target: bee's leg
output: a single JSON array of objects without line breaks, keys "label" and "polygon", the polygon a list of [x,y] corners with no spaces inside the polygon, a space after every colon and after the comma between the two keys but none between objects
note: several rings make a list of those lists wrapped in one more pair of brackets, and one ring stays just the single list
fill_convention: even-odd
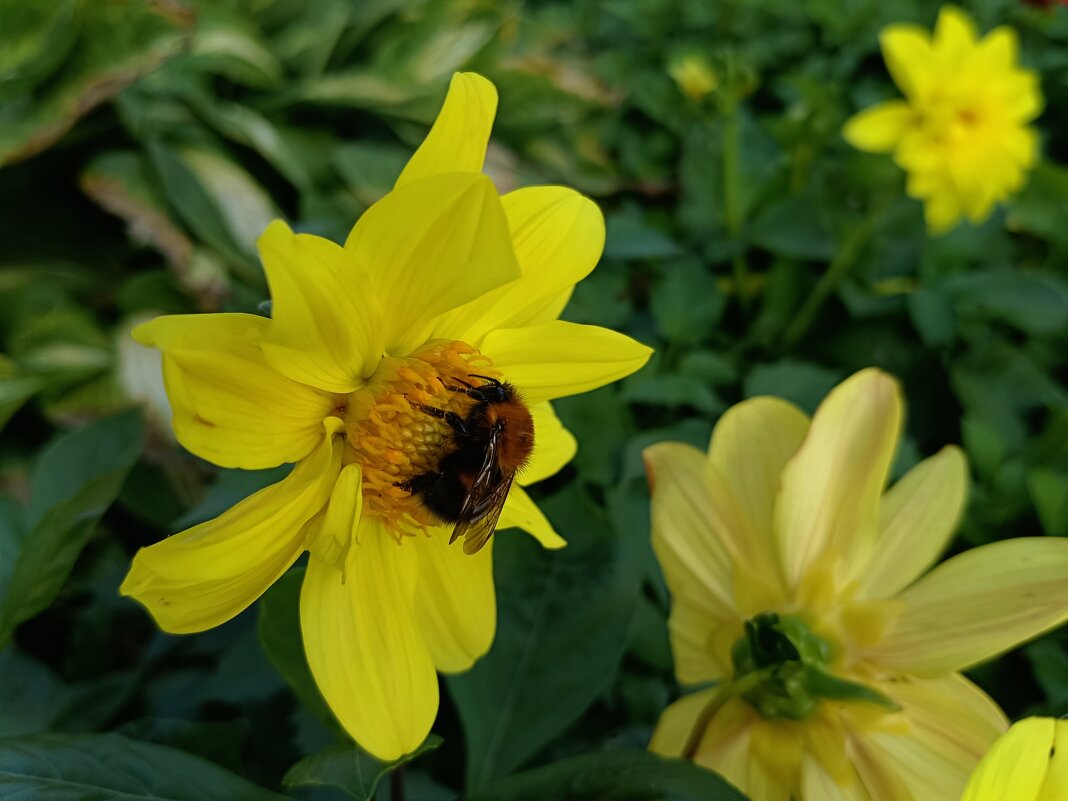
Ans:
[{"label": "bee's leg", "polygon": [[445,387],[450,391],[462,393],[468,393],[469,390],[475,389],[475,386],[461,379],[456,378],[456,381],[464,386],[460,387],[448,386]]},{"label": "bee's leg", "polygon": [[454,412],[442,410],[437,408],[413,402],[412,405],[421,411],[439,419],[443,419],[448,424],[458,433],[462,435],[467,435],[468,431],[462,418]]}]

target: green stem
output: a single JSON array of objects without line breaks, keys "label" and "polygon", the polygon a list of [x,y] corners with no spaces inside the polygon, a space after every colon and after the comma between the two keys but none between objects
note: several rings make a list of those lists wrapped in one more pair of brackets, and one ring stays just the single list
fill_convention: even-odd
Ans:
[{"label": "green stem", "polygon": [[692,761],[712,719],[729,701],[755,688],[770,675],[772,667],[752,672],[725,686],[715,693],[699,714],[689,734],[681,754],[682,758]]},{"label": "green stem", "polygon": [[834,293],[851,271],[860,253],[868,241],[875,223],[882,210],[882,205],[880,204],[871,209],[866,217],[849,235],[810,295],[806,299],[802,306],[786,330],[783,339],[785,345],[788,349],[801,340],[808,331],[829,296]]}]

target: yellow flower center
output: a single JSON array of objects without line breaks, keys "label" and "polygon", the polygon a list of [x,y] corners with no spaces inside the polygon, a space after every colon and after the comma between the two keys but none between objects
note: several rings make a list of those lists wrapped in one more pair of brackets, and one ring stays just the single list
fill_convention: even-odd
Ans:
[{"label": "yellow flower center", "polygon": [[472,401],[462,390],[467,385],[482,383],[472,374],[500,378],[490,359],[466,343],[438,340],[405,358],[384,357],[367,385],[346,397],[340,404],[347,443],[344,459],[346,464],[359,463],[362,471],[363,513],[385,523],[395,537],[417,533],[440,523],[415,494],[403,486],[407,480],[429,472],[436,472],[442,456],[452,448],[453,431],[448,422],[429,409],[464,416]]}]

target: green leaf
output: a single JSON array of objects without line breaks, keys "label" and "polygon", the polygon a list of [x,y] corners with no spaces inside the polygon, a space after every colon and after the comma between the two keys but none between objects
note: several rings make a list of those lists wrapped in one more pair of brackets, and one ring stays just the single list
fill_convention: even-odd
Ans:
[{"label": "green leaf", "polygon": [[93,799],[112,801],[203,801],[207,799],[225,799],[229,801],[280,801],[284,797],[260,788],[204,759],[169,748],[140,742],[114,734],[53,734],[1,739],[0,744],[0,799],[33,798],[55,801],[87,801]]},{"label": "green leaf", "polygon": [[45,381],[40,377],[22,374],[11,360],[0,354],[0,430],[4,427],[13,415],[32,397],[45,386]]},{"label": "green leaf", "polygon": [[384,763],[377,760],[355,745],[338,746],[305,758],[290,768],[282,779],[285,787],[332,787],[340,789],[348,796],[359,801],[371,801],[381,780],[395,769],[440,746],[443,739],[432,734],[416,750],[392,762]]},{"label": "green leaf", "polygon": [[[167,7],[133,0],[78,3],[78,35],[69,56],[55,74],[35,93],[19,93],[0,109],[0,164],[23,160],[47,148],[71,128],[78,119],[180,51],[187,41],[192,18],[187,9],[174,3]],[[62,30],[57,37],[45,41],[59,53],[66,47]]]},{"label": "green leaf", "polygon": [[362,203],[370,206],[390,190],[410,157],[410,152],[400,147],[373,143],[355,143],[345,144],[334,153],[334,163],[338,171]]},{"label": "green leaf", "polygon": [[203,757],[230,771],[239,772],[243,769],[242,753],[249,735],[250,725],[248,720],[242,719],[223,721],[193,721],[165,718],[141,718],[122,724],[117,733],[131,738],[174,748],[187,753]]},{"label": "green leaf", "polygon": [[10,95],[16,91],[25,91],[37,85],[55,70],[67,56],[77,33],[75,0],[62,0],[50,3],[15,0],[4,3],[2,10],[4,26],[3,37],[4,46],[0,50],[0,96]]},{"label": "green leaf", "polygon": [[844,377],[840,371],[828,369],[814,364],[790,359],[783,359],[777,362],[755,366],[745,380],[744,394],[747,398],[759,395],[770,395],[783,398],[794,403],[807,413],[811,414],[833,387]]},{"label": "green leaf", "polygon": [[548,553],[531,537],[515,532],[496,535],[494,570],[498,595],[498,624],[496,638],[490,653],[465,674],[447,677],[447,685],[460,714],[466,739],[468,787],[480,788],[493,778],[511,772],[571,724],[612,681],[624,649],[637,595],[637,581],[627,572],[605,514],[576,489],[557,496],[542,506],[569,542],[567,549]]},{"label": "green leaf", "polygon": [[22,539],[15,565],[7,582],[0,586],[0,646],[8,640],[15,626],[46,608],[61,589],[96,523],[116,497],[128,472],[140,454],[143,434],[141,416],[135,412],[128,412],[95,422],[78,431],[60,436],[41,455],[31,482],[31,502],[27,517],[28,534]]},{"label": "green leaf", "polygon": [[943,346],[952,343],[955,331],[956,317],[952,303],[941,291],[921,288],[909,295],[908,308],[911,320],[927,346]]},{"label": "green leaf", "polygon": [[947,283],[947,290],[955,300],[959,314],[999,320],[1034,336],[1053,336],[1068,329],[1068,286],[1057,277],[1040,273],[1013,270],[1001,272],[979,272],[956,276]]},{"label": "green leaf", "polygon": [[746,801],[746,797],[718,775],[691,763],[676,759],[666,759],[644,751],[615,751],[576,757],[500,780],[482,790],[465,796],[465,801],[590,801],[737,801]]},{"label": "green leaf", "polygon": [[747,230],[747,236],[752,243],[780,256],[806,260],[829,261],[835,254],[835,244],[828,225],[825,199],[810,194],[789,196],[771,203],[761,210]]},{"label": "green leaf", "polygon": [[329,724],[335,725],[333,715],[318,689],[307,662],[303,647],[299,615],[300,590],[305,570],[303,566],[293,569],[273,584],[259,601],[258,633],[260,643],[269,660],[283,677],[303,704]]},{"label": "green leaf", "polygon": [[726,299],[718,290],[715,278],[707,267],[697,260],[688,258],[666,263],[662,266],[662,279],[654,289],[651,298],[651,310],[661,333],[669,342],[682,345],[692,345],[708,339],[712,334],[725,309]]},{"label": "green leaf", "polygon": [[1046,534],[1052,536],[1068,536],[1068,471],[1056,471],[1045,468],[1035,468],[1028,473],[1027,482],[1032,500]]}]

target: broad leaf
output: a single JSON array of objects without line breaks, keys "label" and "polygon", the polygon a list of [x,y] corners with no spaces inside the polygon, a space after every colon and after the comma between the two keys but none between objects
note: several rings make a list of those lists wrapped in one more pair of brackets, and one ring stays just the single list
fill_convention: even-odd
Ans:
[{"label": "broad leaf", "polygon": [[0,799],[47,799],[51,801],[87,801],[93,799],[112,801],[260,801],[279,801],[284,797],[260,788],[204,759],[169,748],[131,740],[115,734],[88,735],[45,735],[0,739]]},{"label": "broad leaf", "polygon": [[430,735],[419,748],[395,761],[386,763],[380,762],[357,746],[350,745],[338,746],[305,758],[292,767],[283,778],[283,784],[288,787],[335,787],[357,801],[371,801],[381,780],[395,769],[440,746],[442,739],[435,735]]},{"label": "broad leaf", "polygon": [[307,662],[302,643],[299,614],[299,597],[305,571],[303,567],[298,567],[289,572],[276,582],[262,597],[259,603],[258,633],[262,648],[273,665],[283,677],[303,704],[325,721],[332,724],[334,720],[333,715],[319,692]]},{"label": "broad leaf", "polygon": [[575,491],[560,494],[545,506],[562,534],[571,540],[567,549],[548,553],[530,538],[515,532],[497,534],[494,569],[498,594],[498,630],[492,650],[467,673],[449,678],[447,684],[460,713],[466,739],[468,787],[479,788],[495,777],[511,772],[566,728],[611,684],[623,652],[637,596],[637,584],[624,561],[606,517],[582,493]]},{"label": "broad leaf", "polygon": [[0,588],[0,646],[8,640],[15,626],[46,608],[58,593],[97,522],[116,497],[128,472],[141,452],[142,422],[139,412],[127,412],[97,422],[75,432],[59,437],[40,457],[31,484],[31,502],[27,518],[27,534],[22,538],[11,574]]},{"label": "broad leaf", "polygon": [[498,781],[481,791],[465,796],[465,801],[588,801],[592,799],[599,801],[746,801],[746,796],[716,774],[686,761],[662,758],[644,751],[617,751],[582,756],[552,764]]}]

